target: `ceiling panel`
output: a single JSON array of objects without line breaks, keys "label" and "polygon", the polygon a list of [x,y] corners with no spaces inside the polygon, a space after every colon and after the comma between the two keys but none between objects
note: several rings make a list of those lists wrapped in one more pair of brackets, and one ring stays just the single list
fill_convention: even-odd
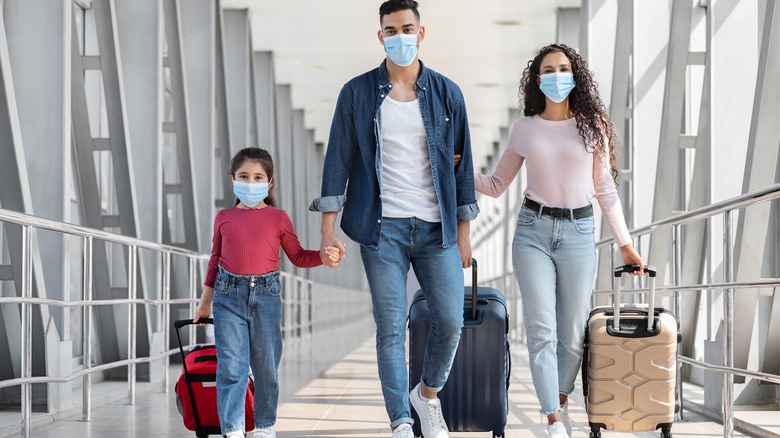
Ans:
[{"label": "ceiling panel", "polygon": [[[429,67],[451,78],[463,89],[472,130],[472,140],[477,166],[488,152],[493,142],[499,140],[499,128],[508,125],[507,110],[517,106],[517,89],[522,70],[540,47],[554,41],[556,33],[556,11],[558,7],[578,7],[579,0],[540,1],[524,0],[487,0],[476,2],[445,0],[420,0],[421,23],[426,29],[426,36],[421,45],[419,58]],[[379,1],[349,0],[222,0],[223,9],[248,9],[252,28],[252,41],[254,50],[274,52],[276,82],[291,84],[294,108],[305,109],[305,127],[314,129],[316,141],[326,142],[337,96],[342,85],[351,78],[375,67],[384,59],[383,48],[377,38]]]}]

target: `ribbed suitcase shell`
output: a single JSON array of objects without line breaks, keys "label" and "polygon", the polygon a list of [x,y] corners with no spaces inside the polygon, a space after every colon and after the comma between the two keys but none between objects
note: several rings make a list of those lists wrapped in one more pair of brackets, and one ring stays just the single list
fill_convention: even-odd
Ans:
[{"label": "ribbed suitcase shell", "polygon": [[[507,334],[508,326],[508,317],[503,294],[494,288],[478,287],[478,312],[476,320],[472,318],[472,287],[465,288],[464,305],[464,327],[461,334],[461,338],[447,383],[439,394],[444,418],[451,432],[493,431],[495,436],[503,436],[507,420],[508,408],[507,392],[511,367]],[[415,293],[410,309],[409,330],[410,390],[420,381],[424,352],[431,324],[428,306],[421,290]],[[420,423],[413,408],[412,413],[415,423],[413,427],[416,436],[421,436]]]},{"label": "ribbed suitcase shell", "polygon": [[676,319],[667,309],[655,308],[653,332],[647,332],[647,307],[642,308],[633,305],[621,307],[620,332],[625,334],[617,335],[612,331],[613,307],[597,307],[591,313],[588,324],[586,344],[587,350],[587,382],[586,405],[590,425],[617,431],[653,431],[666,424],[670,428],[674,420],[675,407],[676,357],[679,325]]},{"label": "ribbed suitcase shell", "polygon": [[[179,346],[183,361],[182,372],[174,387],[178,409],[182,416],[184,424],[187,429],[195,432],[197,437],[201,438],[211,435],[221,435],[221,431],[217,408],[216,375],[217,362],[215,344],[196,345],[190,352],[184,352],[180,332],[182,327],[192,324],[192,320],[179,320],[174,322]],[[250,376],[248,382],[245,400],[245,431],[254,431],[254,383]],[[209,318],[201,322],[210,324],[214,321]]]}]

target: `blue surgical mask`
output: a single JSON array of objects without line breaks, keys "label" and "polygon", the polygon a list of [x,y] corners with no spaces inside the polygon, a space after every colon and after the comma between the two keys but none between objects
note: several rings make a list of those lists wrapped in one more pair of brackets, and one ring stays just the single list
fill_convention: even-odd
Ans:
[{"label": "blue surgical mask", "polygon": [[559,103],[566,99],[566,98],[575,86],[575,84],[572,73],[560,72],[554,72],[552,73],[542,74],[540,77],[540,89],[548,98],[554,102]]},{"label": "blue surgical mask", "polygon": [[408,34],[399,34],[383,38],[386,53],[389,59],[397,65],[402,67],[409,66],[414,60],[418,52],[417,43],[417,34],[412,35]]},{"label": "blue surgical mask", "polygon": [[257,205],[267,197],[269,193],[269,185],[267,182],[257,183],[249,183],[233,180],[233,191],[237,198],[246,205],[251,208]]}]

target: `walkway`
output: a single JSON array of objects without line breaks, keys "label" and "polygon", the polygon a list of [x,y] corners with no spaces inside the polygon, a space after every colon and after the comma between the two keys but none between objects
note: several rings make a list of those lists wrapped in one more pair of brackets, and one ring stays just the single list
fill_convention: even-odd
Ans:
[{"label": "walkway", "polygon": [[[285,399],[280,406],[277,429],[279,437],[391,437],[384,410],[372,341],[367,341],[313,381]],[[65,419],[35,429],[32,436],[39,438],[166,437],[195,437],[193,433],[184,428],[175,404],[173,392],[166,394],[154,390],[150,390],[138,395],[136,405],[130,406],[121,401],[100,406],[96,403],[92,422],[86,423],[79,421],[80,415]],[[513,352],[513,372],[510,390],[510,415],[506,433],[506,437],[525,437],[546,436],[546,429],[538,412],[524,348],[515,348]],[[722,437],[722,430],[719,425],[694,414],[686,412],[686,420],[675,425],[673,430],[675,438],[690,437]],[[575,423],[575,437],[587,437],[587,422],[580,394],[575,394],[570,412]],[[659,434],[605,433],[604,437],[651,437]],[[455,433],[452,438],[489,437],[490,433]],[[120,395],[126,388],[126,384],[118,383],[116,390]],[[180,369],[172,368],[171,372],[177,377]],[[774,431],[780,433],[780,425]]]}]

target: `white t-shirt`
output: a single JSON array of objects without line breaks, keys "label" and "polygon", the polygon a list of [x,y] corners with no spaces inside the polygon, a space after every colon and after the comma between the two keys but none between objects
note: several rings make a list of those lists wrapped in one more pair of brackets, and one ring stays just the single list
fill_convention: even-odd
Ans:
[{"label": "white t-shirt", "polygon": [[426,134],[418,100],[407,102],[400,102],[386,96],[381,106],[381,151],[382,168],[381,187],[382,213],[384,217],[402,218],[415,217],[430,222],[441,222],[441,215],[433,182]]}]

